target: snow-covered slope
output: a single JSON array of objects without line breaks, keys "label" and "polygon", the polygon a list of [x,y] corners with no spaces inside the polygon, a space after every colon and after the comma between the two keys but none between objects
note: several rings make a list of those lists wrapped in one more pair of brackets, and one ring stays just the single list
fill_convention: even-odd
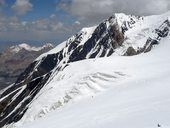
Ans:
[{"label": "snow-covered slope", "polygon": [[[17,128],[58,128],[114,128],[112,127],[121,128],[156,128],[159,123],[164,128],[170,128],[170,99],[169,101],[170,93],[170,67],[169,69],[170,61],[169,52],[170,44],[170,37],[162,41],[161,44],[149,53],[139,55],[130,57],[118,57],[112,56],[108,58],[103,58],[95,60],[94,59],[73,63],[64,71],[67,75],[59,80],[56,79],[50,84],[51,88],[47,91],[43,90],[39,97],[31,106],[32,110],[28,110],[27,116],[25,115],[23,119],[17,124]],[[33,106],[37,108],[37,110],[41,108],[41,106],[36,106],[45,103],[41,116],[48,111],[48,101],[50,102],[59,96],[61,96],[60,92],[62,88],[69,88],[72,84],[83,89],[79,91],[81,95],[71,101],[68,105],[52,111],[42,118],[30,123],[27,117],[31,115],[35,112],[35,108],[33,112]],[[55,92],[54,98],[50,96],[54,94],[54,90],[59,90]],[[96,93],[96,90],[103,93]],[[25,122],[23,126],[19,126],[24,122]],[[82,98],[85,93],[86,97]]]},{"label": "snow-covered slope", "polygon": [[[128,112],[128,107],[134,107],[138,113],[144,107],[139,104],[140,100],[144,101],[140,103],[147,103],[157,97],[161,99],[165,97],[159,97],[158,90],[161,90],[159,82],[162,83],[161,78],[165,81],[165,88],[162,89],[162,92],[169,89],[167,85],[169,81],[168,78],[169,69],[166,69],[170,62],[168,55],[169,54],[168,50],[170,45],[166,43],[170,40],[169,32],[170,28],[170,22],[168,19],[170,15],[170,11],[168,13],[158,16],[141,17],[135,16],[130,16],[123,14],[116,14],[96,26],[89,28],[85,28],[54,49],[42,55],[33,62],[18,79],[15,84],[4,91],[0,98],[1,103],[0,112],[1,112],[0,121],[1,126],[5,126],[18,127],[26,124],[36,120],[41,122],[43,119],[38,119],[51,112],[46,118],[45,116],[43,124],[35,123],[29,127],[47,127],[51,122],[50,128],[61,127],[65,128],[80,127],[86,128],[93,127],[111,127],[118,122],[117,127],[123,126],[121,119],[128,122],[127,117],[129,120],[137,117],[128,118],[128,113],[135,114],[131,108]],[[155,80],[160,80],[156,85],[151,95],[148,95],[147,91],[154,87]],[[138,98],[139,94],[144,95],[144,99]],[[152,107],[152,105],[145,108],[148,109]],[[147,118],[147,114],[146,114],[142,116]],[[161,94],[169,95],[166,92]],[[139,105],[136,109],[134,105]],[[147,120],[144,117],[143,122]],[[167,100],[165,104],[169,104]],[[137,112],[137,116],[141,117]],[[147,123],[147,127],[149,127],[149,123]],[[150,96],[154,96],[149,99],[148,100]],[[156,111],[152,110],[151,113]],[[82,112],[84,109],[84,115]],[[120,112],[120,117],[118,116]]]}]

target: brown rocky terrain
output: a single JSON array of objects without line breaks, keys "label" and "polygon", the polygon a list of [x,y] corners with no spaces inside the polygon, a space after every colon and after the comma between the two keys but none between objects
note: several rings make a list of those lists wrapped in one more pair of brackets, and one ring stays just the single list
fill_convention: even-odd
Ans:
[{"label": "brown rocky terrain", "polygon": [[1,53],[0,54],[0,90],[15,82],[17,78],[24,70],[28,65],[40,55],[43,53],[48,51],[54,47],[50,44],[47,44],[41,47],[32,47],[26,44],[21,44],[19,45],[10,47],[6,49]]}]

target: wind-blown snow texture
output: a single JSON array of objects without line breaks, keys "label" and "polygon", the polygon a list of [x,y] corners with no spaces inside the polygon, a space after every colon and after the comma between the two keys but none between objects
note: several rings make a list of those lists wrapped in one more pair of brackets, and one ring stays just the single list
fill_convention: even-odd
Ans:
[{"label": "wind-blown snow texture", "polygon": [[[85,28],[77,34],[66,41],[59,46],[47,53],[41,56],[34,61],[18,79],[15,84],[8,88],[4,92],[1,96],[0,113],[0,126],[8,125],[10,127],[19,127],[23,125],[24,128],[43,127],[47,127],[54,128],[58,127],[63,128],[76,128],[74,127],[84,128],[95,127],[93,128],[105,127],[109,128],[116,127],[140,127],[156,127],[157,123],[162,123],[165,127],[169,126],[168,121],[170,118],[168,108],[170,104],[168,97],[170,89],[168,85],[170,69],[167,67],[170,63],[169,51],[170,45],[168,42],[170,39],[169,35],[170,23],[168,19],[170,12],[159,16],[139,17],[129,16],[122,14],[116,14],[114,15],[97,26],[89,28]],[[150,53],[131,56],[136,54],[148,52],[152,50]],[[153,49],[154,44],[159,44],[159,45]],[[38,118],[45,116],[42,120]],[[32,124],[28,124],[35,120]]]}]

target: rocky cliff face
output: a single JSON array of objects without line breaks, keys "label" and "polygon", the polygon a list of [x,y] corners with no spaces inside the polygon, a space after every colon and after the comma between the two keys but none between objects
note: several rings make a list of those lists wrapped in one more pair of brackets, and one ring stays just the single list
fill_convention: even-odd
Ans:
[{"label": "rocky cliff face", "polygon": [[21,44],[19,45],[13,46],[4,50],[0,55],[0,89],[1,89],[8,86],[9,85],[15,82],[18,77],[33,60],[34,62],[35,58],[36,58],[43,53],[44,53],[48,51],[54,47],[50,44],[47,44],[41,47],[32,47],[26,44]]},{"label": "rocky cliff face", "polygon": [[[158,28],[151,28],[150,34],[146,33],[146,29],[142,29],[145,32],[141,32],[141,29],[142,28],[138,28],[140,24],[144,24],[145,18],[143,17],[129,16],[122,14],[116,14],[111,17],[95,27],[87,28],[82,29],[81,31],[74,36],[70,38],[59,46],[47,53],[42,55],[29,65],[25,71],[20,75],[15,83],[4,91],[0,98],[0,127],[7,125],[11,123],[19,121],[28,109],[30,104],[35,97],[42,88],[47,85],[53,78],[56,75],[71,63],[77,61],[93,58],[106,57],[110,56],[114,54],[125,55],[129,56],[138,54],[143,52],[147,52],[152,49],[153,45],[158,44],[160,40],[168,35],[170,27],[169,24],[169,20],[166,20],[159,25]],[[138,37],[142,38],[142,45],[135,43],[135,39],[140,38]],[[140,37],[139,34],[144,34]],[[149,36],[152,35],[152,37]]]}]

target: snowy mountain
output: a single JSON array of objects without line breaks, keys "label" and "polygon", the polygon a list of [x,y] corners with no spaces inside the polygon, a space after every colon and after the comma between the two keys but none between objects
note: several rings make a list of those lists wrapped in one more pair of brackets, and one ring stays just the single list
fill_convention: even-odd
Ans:
[{"label": "snowy mountain", "polygon": [[[147,128],[157,124],[160,121],[169,127],[168,120],[169,118],[168,107],[170,103],[168,98],[170,89],[168,85],[169,81],[169,75],[170,71],[168,67],[170,63],[169,50],[170,45],[168,43],[170,40],[169,32],[170,28],[170,12],[160,15],[143,17],[121,14],[115,14],[98,25],[88,28],[84,28],[78,33],[47,53],[43,54],[39,57],[20,75],[15,84],[7,88],[1,95],[0,113],[0,126],[9,127],[38,128],[48,127],[53,128],[59,127],[62,128],[96,128],[103,127],[112,128],[113,126],[121,128],[126,126],[128,128],[136,127]],[[160,116],[156,117],[157,113]],[[152,116],[155,118],[152,121]]]},{"label": "snowy mountain", "polygon": [[37,57],[43,53],[44,53],[52,49],[53,48],[52,44],[48,43],[40,47],[34,47],[29,45],[25,43],[20,44],[15,46],[12,46],[4,50],[0,55],[0,90],[15,82],[16,80],[19,76],[32,61],[34,61]]},{"label": "snowy mountain", "polygon": [[50,43],[48,43],[40,47],[31,46],[25,43],[20,44],[15,46],[12,46],[9,48],[11,52],[16,52],[17,53],[22,50],[25,49],[23,50],[32,51],[40,51],[44,49],[51,48],[54,46]]}]

